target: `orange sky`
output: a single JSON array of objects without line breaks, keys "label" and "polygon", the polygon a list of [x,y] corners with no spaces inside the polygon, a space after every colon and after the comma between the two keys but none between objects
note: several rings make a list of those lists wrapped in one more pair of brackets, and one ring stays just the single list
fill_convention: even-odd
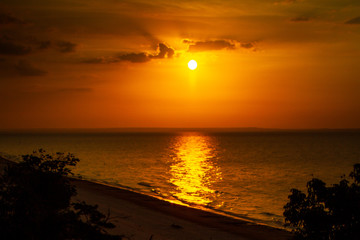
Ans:
[{"label": "orange sky", "polygon": [[[3,0],[0,6],[0,129],[15,128],[101,128],[134,127],[245,127],[280,128],[360,128],[360,2],[356,0],[264,0],[224,1],[114,0],[61,0],[47,1]],[[192,71],[187,68],[187,62],[194,58],[198,63],[198,68]]]}]

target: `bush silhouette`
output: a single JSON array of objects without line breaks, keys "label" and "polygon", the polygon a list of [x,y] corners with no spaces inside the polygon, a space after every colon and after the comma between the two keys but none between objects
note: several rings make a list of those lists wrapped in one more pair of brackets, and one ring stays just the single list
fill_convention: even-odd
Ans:
[{"label": "bush silhouette", "polygon": [[9,164],[0,176],[0,233],[2,239],[102,239],[121,239],[121,236],[113,235],[108,234],[106,230],[115,227],[109,220],[109,216],[103,214],[97,210],[97,205],[89,205],[84,202],[72,203],[70,198],[76,195],[76,189],[70,182],[68,176],[72,174],[70,167],[74,166],[80,161],[71,154],[56,153],[55,155],[46,154],[44,150],[40,149],[32,154],[23,156],[23,160],[19,163]]},{"label": "bush silhouette", "polygon": [[349,174],[350,182],[343,176],[340,182],[329,187],[322,181],[315,178],[307,183],[307,195],[296,189],[292,189],[289,197],[289,201],[284,207],[285,225],[293,227],[295,232],[294,239],[324,240],[356,240],[360,239],[360,164],[354,164],[354,170]]}]

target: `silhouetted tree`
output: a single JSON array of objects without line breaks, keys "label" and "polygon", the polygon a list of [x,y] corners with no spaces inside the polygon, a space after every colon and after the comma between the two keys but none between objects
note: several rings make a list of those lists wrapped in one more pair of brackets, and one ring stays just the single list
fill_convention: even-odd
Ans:
[{"label": "silhouetted tree", "polygon": [[295,239],[322,240],[360,240],[360,164],[354,164],[354,170],[349,174],[350,182],[343,176],[340,182],[329,187],[322,181],[315,178],[307,183],[307,195],[296,189],[292,189],[289,197],[289,201],[284,207],[285,225],[294,227]]},{"label": "silhouetted tree", "polygon": [[72,174],[70,167],[74,166],[80,161],[71,154],[56,153],[55,155],[46,154],[44,150],[40,149],[32,154],[22,156],[23,160],[19,163],[8,165],[0,176],[0,233],[1,239],[114,239],[121,239],[121,236],[109,235],[105,229],[108,229],[116,227],[109,221],[109,216],[106,216],[97,210],[97,205],[88,205],[84,202],[71,203],[71,197],[76,196],[76,189],[70,182],[68,176]]}]

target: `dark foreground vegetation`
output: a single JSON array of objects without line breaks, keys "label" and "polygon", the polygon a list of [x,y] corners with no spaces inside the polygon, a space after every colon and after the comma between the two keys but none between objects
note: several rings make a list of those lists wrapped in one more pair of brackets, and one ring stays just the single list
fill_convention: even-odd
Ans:
[{"label": "dark foreground vegetation", "polygon": [[23,156],[23,160],[19,163],[15,164],[10,164],[5,168],[0,176],[0,231],[1,239],[52,239],[56,240],[65,239],[95,239],[99,240],[108,239],[121,239],[121,236],[107,234],[109,233],[105,230],[116,227],[109,220],[109,214],[105,215],[97,210],[97,205],[89,205],[84,202],[72,202],[71,198],[76,195],[76,190],[74,186],[70,184],[68,176],[72,174],[69,167],[75,166],[79,160],[71,154],[58,153],[54,155],[48,155],[45,151],[40,149],[32,154]]},{"label": "dark foreground vegetation", "polygon": [[344,176],[340,182],[329,187],[322,181],[318,179],[313,179],[307,183],[307,195],[296,189],[292,189],[289,197],[289,201],[284,207],[284,213],[286,225],[294,228],[295,239],[304,240],[360,240],[360,164],[355,164],[354,169],[349,175],[349,181]]}]

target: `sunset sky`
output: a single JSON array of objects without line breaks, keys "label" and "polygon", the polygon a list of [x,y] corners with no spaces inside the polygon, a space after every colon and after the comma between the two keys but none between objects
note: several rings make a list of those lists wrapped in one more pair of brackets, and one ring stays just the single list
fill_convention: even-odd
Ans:
[{"label": "sunset sky", "polygon": [[[175,1],[163,0],[0,0],[0,129],[15,128],[95,128],[140,127],[230,127],[292,128],[360,128],[360,0],[354,0],[189,0]],[[192,71],[186,65],[192,58],[198,62],[198,68]]]}]

